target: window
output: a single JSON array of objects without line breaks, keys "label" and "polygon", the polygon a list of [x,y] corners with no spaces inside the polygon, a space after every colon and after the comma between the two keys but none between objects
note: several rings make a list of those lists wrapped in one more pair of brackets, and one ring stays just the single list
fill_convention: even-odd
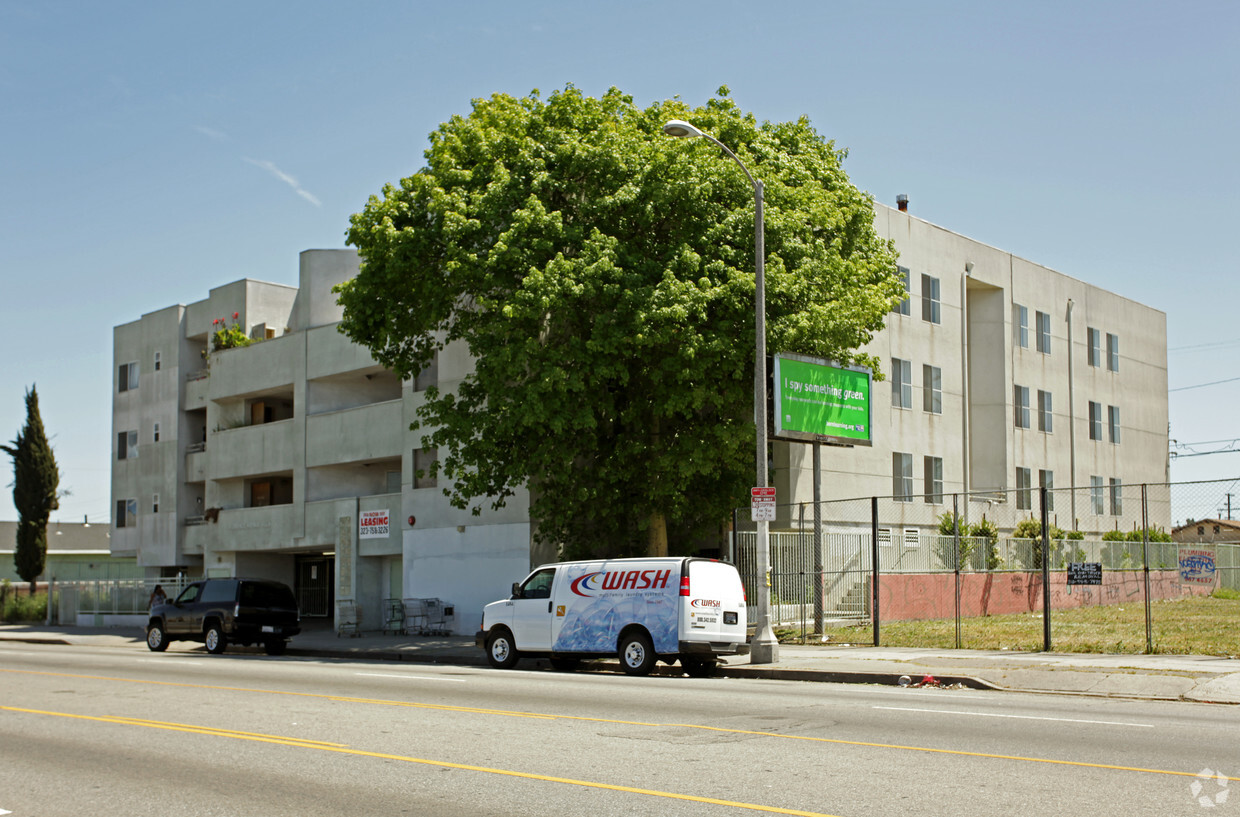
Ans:
[{"label": "window", "polygon": [[135,430],[118,432],[117,441],[117,460],[136,459],[138,456],[138,432]]},{"label": "window", "polygon": [[401,479],[402,475],[399,470],[391,470],[386,472],[386,493],[400,493],[402,484]]},{"label": "window", "polygon": [[414,449],[413,454],[414,482],[414,488],[437,488],[437,477],[432,475],[430,469],[437,459],[437,448],[429,449]]},{"label": "window", "polygon": [[941,318],[940,279],[923,274],[921,278],[922,284],[922,320],[939,325]]},{"label": "window", "polygon": [[556,568],[544,568],[531,576],[522,584],[519,597],[527,599],[543,599],[550,598]]},{"label": "window", "polygon": [[152,504],[152,513],[156,514],[159,513],[160,495],[157,493],[153,495]]},{"label": "window", "polygon": [[1107,369],[1112,372],[1119,372],[1119,351],[1118,336],[1113,334],[1108,333],[1106,337],[1107,365]]},{"label": "window", "polygon": [[1204,535],[1204,526],[1198,526],[1197,531],[1198,535]]},{"label": "window", "polygon": [[1053,421],[1052,398],[1051,393],[1043,390],[1038,390],[1038,427],[1041,432],[1052,433],[1053,429]]},{"label": "window", "polygon": [[1099,330],[1091,327],[1087,329],[1088,350],[1087,355],[1088,365],[1092,367],[1099,367],[1101,364],[1101,334]]},{"label": "window", "polygon": [[1016,499],[1016,506],[1018,510],[1032,510],[1032,490],[1031,469],[1018,467],[1016,470],[1016,486],[1017,490]]},{"label": "window", "polygon": [[1029,348],[1029,326],[1028,311],[1027,307],[1019,305],[1014,305],[1014,324],[1016,345],[1020,348]]},{"label": "window", "polygon": [[136,527],[137,522],[137,499],[121,499],[116,501],[116,528]]},{"label": "window", "polygon": [[892,358],[892,405],[896,408],[912,409],[912,402],[911,361]]},{"label": "window", "polygon": [[161,352],[155,351],[153,359],[153,371],[160,371],[161,367]]},{"label": "window", "polygon": [[153,442],[159,442],[160,438],[160,425],[157,421],[153,426]]},{"label": "window", "polygon": [[139,369],[137,361],[132,363],[121,364],[118,369],[118,392],[124,392],[138,389],[139,383]]},{"label": "window", "polygon": [[1088,406],[1089,436],[1090,440],[1102,440],[1102,417],[1101,404],[1089,400]]},{"label": "window", "polygon": [[1090,476],[1090,485],[1092,512],[1096,515],[1103,515],[1105,512],[1104,499],[1104,482],[1102,476]]},{"label": "window", "polygon": [[1120,408],[1116,406],[1108,406],[1108,425],[1109,441],[1113,444],[1119,444],[1121,440]]},{"label": "window", "polygon": [[912,501],[913,495],[912,475],[913,459],[911,454],[895,452],[893,456],[893,497],[895,501],[904,502]]},{"label": "window", "polygon": [[903,267],[898,267],[898,272],[901,277],[904,286],[905,298],[892,310],[896,314],[907,316],[911,315],[910,280],[910,269]]},{"label": "window", "polygon": [[1114,516],[1118,516],[1122,515],[1122,483],[1120,479],[1116,478],[1110,478],[1109,483],[1110,513]]},{"label": "window", "polygon": [[1049,470],[1039,470],[1039,486],[1045,490],[1047,510],[1054,511],[1054,501],[1053,486],[1054,478],[1053,471]]},{"label": "window", "polygon": [[1030,401],[1029,388],[1017,385],[1014,388],[1014,415],[1015,427],[1020,428],[1030,428]]},{"label": "window", "polygon": [[936,414],[942,414],[942,401],[941,368],[923,364],[923,408],[925,412]]},{"label": "window", "polygon": [[422,391],[433,386],[438,386],[438,353],[436,350],[427,366],[416,374],[414,381],[413,391]]},{"label": "window", "polygon": [[926,456],[924,460],[924,470],[925,500],[926,504],[941,504],[943,500],[943,458]]},{"label": "window", "polygon": [[1036,343],[1038,352],[1047,355],[1051,354],[1051,339],[1050,314],[1038,311],[1035,316],[1036,320]]},{"label": "window", "polygon": [[1218,525],[1214,525],[1213,528],[1213,533],[1215,534],[1219,534],[1220,532],[1220,526]]}]

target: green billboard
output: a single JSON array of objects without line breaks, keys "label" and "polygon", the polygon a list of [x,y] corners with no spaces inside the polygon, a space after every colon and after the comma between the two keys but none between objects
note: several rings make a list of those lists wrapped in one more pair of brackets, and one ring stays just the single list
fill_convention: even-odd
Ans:
[{"label": "green billboard", "polygon": [[832,442],[850,445],[872,445],[871,394],[872,373],[868,369],[857,367],[841,367],[822,360],[794,355],[776,354],[772,374],[774,388],[773,437],[794,440]]}]

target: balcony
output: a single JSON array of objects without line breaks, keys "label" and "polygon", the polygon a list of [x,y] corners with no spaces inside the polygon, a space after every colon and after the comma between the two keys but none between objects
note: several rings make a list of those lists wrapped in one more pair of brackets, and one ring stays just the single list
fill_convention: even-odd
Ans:
[{"label": "balcony", "polygon": [[368,405],[310,416],[306,419],[307,439],[306,463],[308,468],[343,463],[370,461],[400,457],[405,447],[404,433],[407,426],[402,417],[402,399]]},{"label": "balcony", "polygon": [[294,453],[300,444],[295,438],[295,423],[291,419],[218,431],[211,438],[210,477],[219,480],[261,474],[292,471],[294,462]]}]

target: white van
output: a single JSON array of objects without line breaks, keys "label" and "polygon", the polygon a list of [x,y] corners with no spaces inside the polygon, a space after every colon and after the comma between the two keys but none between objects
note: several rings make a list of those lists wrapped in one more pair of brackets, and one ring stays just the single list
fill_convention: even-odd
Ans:
[{"label": "white van", "polygon": [[678,660],[691,676],[711,675],[721,655],[748,654],[745,592],[736,568],[727,563],[701,558],[661,557],[556,563],[536,568],[523,582],[514,583],[511,598],[486,605],[476,643],[486,649],[489,663],[495,668],[510,668],[522,657],[549,657],[555,669],[573,670],[581,659],[617,656],[626,674],[646,675],[659,659],[670,664]]}]

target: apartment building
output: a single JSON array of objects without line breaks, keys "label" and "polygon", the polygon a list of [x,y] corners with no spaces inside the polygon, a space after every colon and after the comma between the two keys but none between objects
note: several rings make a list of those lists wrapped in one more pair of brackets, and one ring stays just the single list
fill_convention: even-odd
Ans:
[{"label": "apartment building", "polygon": [[[471,369],[467,351],[452,346],[412,381],[401,381],[337,331],[341,313],[330,288],[356,274],[358,259],[351,249],[302,252],[298,287],[242,279],[213,289],[202,301],[168,307],[114,328],[112,488],[114,511],[112,553],[132,557],[153,577],[177,573],[273,577],[295,587],[304,615],[330,617],[342,600],[361,605],[364,629],[380,627],[386,598],[440,598],[455,609],[449,624],[459,634],[476,630],[482,604],[499,596],[533,564],[555,558],[532,544],[527,497],[518,494],[501,511],[476,515],[450,507],[434,480],[414,475],[436,457],[409,428],[429,384],[451,390]],[[1162,482],[1167,472],[1166,328],[1164,314],[882,205],[876,205],[877,229],[896,243],[910,294],[868,349],[882,361],[889,382],[875,384],[873,447],[829,448],[820,469],[824,498],[903,495],[909,505],[941,507],[946,493],[1027,487]],[[811,445],[778,442],[772,446],[780,503],[807,502],[812,495]],[[206,353],[212,332],[234,324],[255,343]],[[795,524],[786,504],[776,527]]]},{"label": "apartment building", "polygon": [[[866,349],[881,361],[887,381],[874,384],[872,402],[873,447],[826,447],[821,454],[821,496],[826,499],[877,496],[900,498],[886,515],[894,527],[919,524],[952,507],[949,494],[964,494],[1017,506],[997,515],[1009,519],[1038,514],[1037,488],[1078,488],[1072,497],[1056,491],[1053,521],[1064,529],[1098,533],[1112,528],[1123,513],[1123,487],[1166,482],[1169,478],[1166,319],[1164,313],[912,216],[908,212],[876,205],[876,229],[895,244],[908,295]],[[775,448],[776,483],[781,502],[798,503],[812,499],[811,446],[790,443]],[[1170,528],[1170,506],[1162,501],[1150,524]],[[983,514],[967,502],[959,508],[963,516]],[[787,525],[796,523],[789,512],[782,521]]]}]

